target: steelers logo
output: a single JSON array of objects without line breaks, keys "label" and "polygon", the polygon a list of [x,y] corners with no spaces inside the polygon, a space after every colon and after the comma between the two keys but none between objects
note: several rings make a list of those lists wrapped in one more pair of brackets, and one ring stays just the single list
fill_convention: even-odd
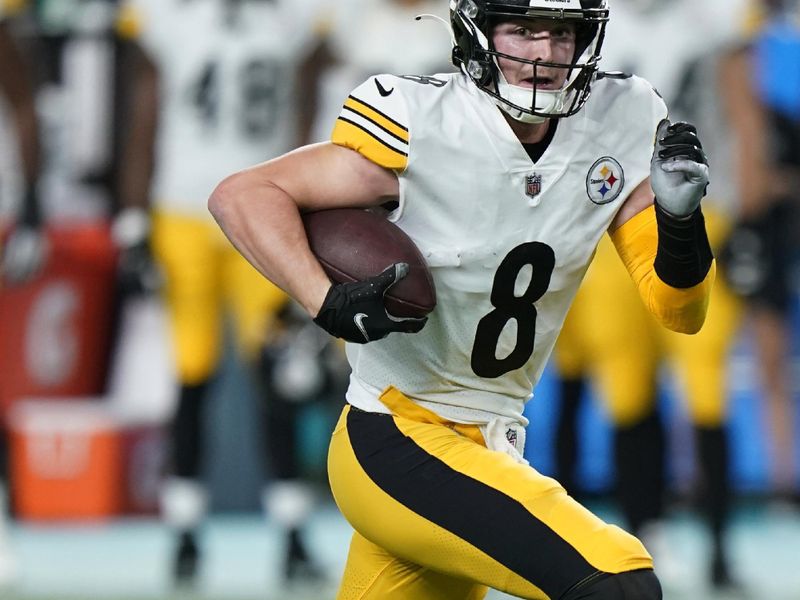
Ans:
[{"label": "steelers logo", "polygon": [[586,188],[589,199],[594,203],[600,205],[609,203],[616,199],[620,194],[624,186],[624,174],[621,166],[618,161],[611,157],[607,156],[599,159],[593,164],[587,175],[586,182]]}]

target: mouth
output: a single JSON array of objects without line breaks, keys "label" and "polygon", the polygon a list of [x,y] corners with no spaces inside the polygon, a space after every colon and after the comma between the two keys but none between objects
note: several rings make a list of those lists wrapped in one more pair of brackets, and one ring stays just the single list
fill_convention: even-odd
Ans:
[{"label": "mouth", "polygon": [[554,77],[540,76],[535,77],[531,76],[532,77],[525,78],[519,81],[518,86],[526,88],[533,89],[533,88],[545,90],[555,90],[559,88]]}]

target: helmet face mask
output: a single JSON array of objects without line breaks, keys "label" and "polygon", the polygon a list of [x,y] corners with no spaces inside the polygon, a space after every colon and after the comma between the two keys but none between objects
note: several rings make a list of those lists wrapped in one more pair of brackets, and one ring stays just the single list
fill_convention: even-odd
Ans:
[{"label": "helmet face mask", "polygon": [[[574,114],[582,108],[589,96],[591,86],[597,74],[601,48],[608,16],[607,0],[564,0],[565,8],[553,8],[551,0],[450,0],[451,24],[454,36],[453,62],[465,72],[481,90],[493,97],[498,105],[514,119],[529,123],[541,122],[550,118],[566,117]],[[494,27],[498,24],[522,19],[544,22],[550,21],[571,24],[576,34],[574,57],[570,63],[548,62],[526,59],[497,52],[492,41]],[[561,70],[566,71],[566,80],[561,89],[555,90],[520,87],[509,84],[499,66],[499,59],[532,66],[535,82],[538,72]]]}]

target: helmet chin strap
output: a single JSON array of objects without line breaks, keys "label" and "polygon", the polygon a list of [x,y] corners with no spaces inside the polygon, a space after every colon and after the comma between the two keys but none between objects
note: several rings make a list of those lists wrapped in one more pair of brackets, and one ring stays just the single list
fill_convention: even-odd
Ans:
[{"label": "helmet chin strap", "polygon": [[[530,106],[533,95],[533,89],[509,84],[500,68],[498,66],[498,94],[508,102],[495,98],[495,103],[507,114],[514,119],[523,123],[533,124],[545,122],[548,118],[522,111],[510,106],[507,102],[521,106]],[[563,109],[564,103],[564,89],[560,90],[536,90],[537,111],[552,113],[557,113]]]}]

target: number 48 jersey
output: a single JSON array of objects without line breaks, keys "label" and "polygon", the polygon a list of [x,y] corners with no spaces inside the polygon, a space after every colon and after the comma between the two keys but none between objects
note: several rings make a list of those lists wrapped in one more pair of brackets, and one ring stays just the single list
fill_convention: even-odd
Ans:
[{"label": "number 48 jersey", "polygon": [[159,129],[157,145],[158,162],[153,189],[154,200],[162,209],[207,217],[206,201],[216,184],[230,173],[277,156],[291,149],[297,142],[293,97],[296,69],[315,45],[319,2],[310,0],[124,0],[119,22],[122,30],[142,46],[159,71],[160,97]]},{"label": "number 48 jersey", "polygon": [[354,149],[376,163],[396,171],[400,182],[399,206],[390,217],[414,240],[429,264],[437,290],[437,305],[419,334],[391,334],[387,339],[364,345],[347,345],[353,373],[347,399],[360,409],[386,412],[377,398],[389,385],[442,416],[456,421],[488,421],[498,416],[523,421],[522,410],[545,366],[571,302],[600,239],[626,198],[648,175],[657,123],[666,116],[666,107],[650,85],[638,77],[596,81],[591,98],[577,115],[559,120],[554,138],[540,159],[534,165],[491,98],[457,73],[430,77],[374,76],[355,89],[346,101],[332,135],[332,142]]}]

